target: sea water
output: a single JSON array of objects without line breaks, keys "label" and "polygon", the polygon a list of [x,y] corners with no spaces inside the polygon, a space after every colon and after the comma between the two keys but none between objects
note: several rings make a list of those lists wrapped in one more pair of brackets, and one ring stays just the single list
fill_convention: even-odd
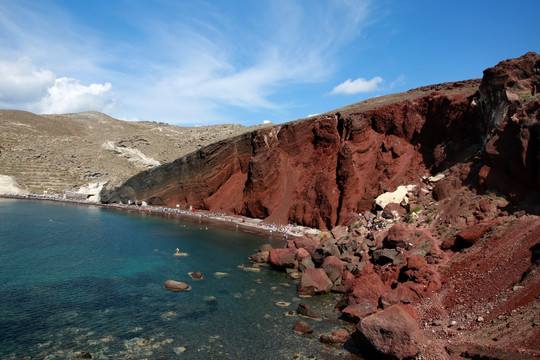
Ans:
[{"label": "sea water", "polygon": [[[260,236],[144,214],[72,204],[41,201],[0,199],[0,359],[74,359],[88,353],[95,359],[255,359],[332,358],[349,355],[340,347],[325,347],[319,343],[318,336],[342,327],[337,318],[319,322],[304,319],[317,330],[311,335],[298,335],[293,332],[294,323],[300,318],[294,313],[300,301],[306,302],[320,312],[330,312],[336,300],[331,296],[301,299],[296,296],[296,284],[282,273],[264,268],[259,272],[248,272],[238,268],[240,264],[250,265],[247,259],[261,244],[271,242],[277,247],[284,244]],[[163,283],[169,279],[186,282],[193,288],[187,292],[173,292],[163,289]],[[204,280],[192,280],[187,273],[201,270]],[[184,257],[173,256],[176,248],[189,255]]]}]

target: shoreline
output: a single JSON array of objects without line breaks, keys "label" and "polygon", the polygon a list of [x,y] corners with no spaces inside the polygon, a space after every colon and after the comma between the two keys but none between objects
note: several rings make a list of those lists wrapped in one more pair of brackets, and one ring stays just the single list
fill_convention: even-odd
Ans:
[{"label": "shoreline", "polygon": [[236,215],[217,214],[202,210],[193,211],[156,206],[150,206],[119,204],[105,204],[98,202],[79,200],[64,199],[51,195],[41,195],[31,194],[27,195],[9,194],[0,194],[0,198],[22,200],[48,201],[84,205],[131,212],[139,212],[162,217],[171,218],[171,217],[193,223],[198,223],[229,230],[234,230],[265,237],[287,241],[291,238],[295,238],[308,234],[318,234],[321,230],[295,225],[282,225],[266,224],[263,219],[248,218],[244,216]]}]

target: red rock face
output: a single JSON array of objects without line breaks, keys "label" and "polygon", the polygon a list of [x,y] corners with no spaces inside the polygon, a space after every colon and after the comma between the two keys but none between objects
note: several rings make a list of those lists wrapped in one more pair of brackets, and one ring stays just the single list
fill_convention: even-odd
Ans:
[{"label": "red rock face", "polygon": [[540,186],[540,105],[539,101],[540,83],[540,55],[530,52],[520,58],[503,61],[496,66],[484,71],[484,75],[480,88],[480,104],[486,129],[485,142],[484,164],[480,171],[480,181],[487,188],[496,189],[516,200],[523,200],[529,195],[531,190],[537,190]]},{"label": "red rock face", "polygon": [[[439,85],[412,90],[408,92],[369,100],[343,109],[340,113],[320,116],[263,129],[212,145],[170,163],[136,176],[117,189],[103,191],[100,198],[106,203],[133,200],[145,200],[150,204],[199,208],[211,211],[239,214],[278,223],[295,223],[322,229],[329,229],[350,219],[352,214],[372,208],[373,199],[385,191],[394,190],[398,185],[418,182],[421,176],[456,164],[485,148],[483,160],[476,165],[480,170],[479,181],[483,187],[496,189],[516,197],[540,186],[540,132],[537,119],[540,112],[538,101],[540,55],[530,53],[521,58],[506,62],[486,71],[479,90],[478,80]],[[476,181],[473,175],[469,181]]]}]

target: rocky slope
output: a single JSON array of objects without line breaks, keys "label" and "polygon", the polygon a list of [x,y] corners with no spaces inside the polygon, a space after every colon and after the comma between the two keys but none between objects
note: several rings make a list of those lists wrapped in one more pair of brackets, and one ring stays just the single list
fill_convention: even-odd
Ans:
[{"label": "rocky slope", "polygon": [[151,122],[129,122],[117,120],[96,112],[59,115],[37,115],[22,111],[0,110],[0,192],[16,192],[27,191],[40,194],[44,191],[58,194],[65,190],[72,190],[92,184],[98,189],[107,182],[117,185],[141,171],[173,160],[214,142],[251,130],[240,125],[226,125],[191,128],[180,127]]},{"label": "rocky slope", "polygon": [[[332,231],[290,240],[283,249],[262,248],[250,260],[267,263],[297,279],[299,295],[335,292],[344,294],[336,306],[343,319],[357,324],[349,340],[347,331],[341,331],[338,342],[366,357],[398,359],[540,359],[540,197],[540,55],[531,52],[520,58],[508,60],[484,71],[483,79],[431,86],[367,101],[312,118],[254,131],[208,146],[168,164],[138,174],[118,188],[101,192],[105,202],[118,202],[138,198],[157,204],[189,206],[262,218],[269,222],[294,222]],[[337,337],[329,334],[322,341]]]}]

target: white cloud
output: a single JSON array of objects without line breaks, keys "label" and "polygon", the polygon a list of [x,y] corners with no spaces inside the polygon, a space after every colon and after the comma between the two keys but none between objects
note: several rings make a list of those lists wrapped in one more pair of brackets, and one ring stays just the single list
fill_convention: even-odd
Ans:
[{"label": "white cloud", "polygon": [[40,108],[39,113],[50,113],[54,114],[61,113],[70,113],[88,111],[93,111],[109,112],[114,105],[112,87],[111,83],[99,84],[92,84],[88,86],[81,85],[77,79],[62,77],[55,80],[55,84],[48,89],[48,95],[42,98],[39,105]]},{"label": "white cloud", "polygon": [[359,78],[353,81],[350,79],[348,79],[344,82],[338,85],[332,90],[331,94],[344,94],[348,95],[352,94],[361,93],[371,92],[379,90],[379,84],[383,82],[383,78],[377,76],[369,80],[363,78]]},{"label": "white cloud", "polygon": [[13,62],[5,61],[0,61],[0,106],[4,108],[21,109],[39,113],[63,113],[88,111],[92,110],[106,112],[112,110],[114,104],[112,87],[111,83],[83,85],[77,79],[64,77],[57,78],[53,71],[37,68],[27,56]]},{"label": "white cloud", "polygon": [[56,77],[54,73],[48,70],[37,69],[28,57],[23,57],[14,62],[0,61],[0,106],[16,108],[20,106],[24,106],[41,98],[47,94],[47,89],[54,84]]}]

